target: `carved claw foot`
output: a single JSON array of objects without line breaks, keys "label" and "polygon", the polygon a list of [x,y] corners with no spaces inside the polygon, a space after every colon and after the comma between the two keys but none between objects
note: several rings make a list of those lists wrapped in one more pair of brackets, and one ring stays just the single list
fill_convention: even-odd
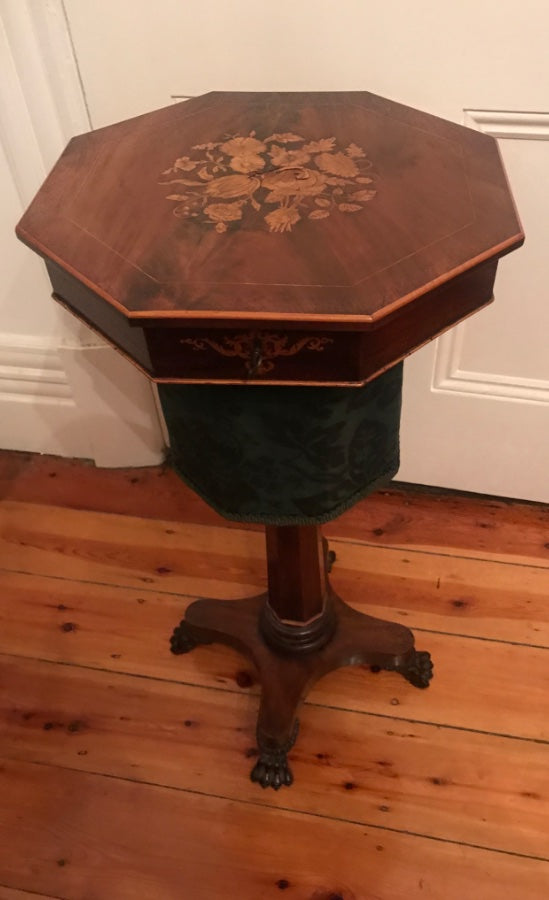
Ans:
[{"label": "carved claw foot", "polygon": [[289,786],[293,783],[293,775],[288,763],[286,753],[282,751],[266,751],[261,754],[253,769],[250,776],[252,781],[260,784],[262,788],[272,787],[274,790],[278,790],[282,785]]},{"label": "carved claw foot", "polygon": [[294,744],[297,737],[299,724],[296,720],[292,734],[287,743],[278,747],[261,746],[261,740],[258,735],[258,740],[260,752],[259,757],[250,774],[251,782],[259,783],[263,789],[270,787],[278,791],[282,786],[291,786],[293,782],[293,775],[287,760],[287,754]]},{"label": "carved claw foot", "polygon": [[178,626],[174,630],[170,639],[170,649],[173,654],[178,655],[189,652],[196,647],[198,642],[191,632],[187,623],[183,619]]},{"label": "carved claw foot", "polygon": [[413,650],[406,662],[400,666],[396,666],[396,670],[401,674],[413,685],[419,688],[427,688],[433,676],[433,665],[430,654],[425,651],[421,651]]}]

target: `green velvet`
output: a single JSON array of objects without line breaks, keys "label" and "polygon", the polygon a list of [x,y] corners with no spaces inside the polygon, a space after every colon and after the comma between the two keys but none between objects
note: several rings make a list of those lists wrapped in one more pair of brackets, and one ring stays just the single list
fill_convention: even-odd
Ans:
[{"label": "green velvet", "polygon": [[337,516],[366,494],[390,479],[398,471],[402,368],[400,363],[362,388],[216,385],[159,385],[159,392],[171,443],[170,463],[182,479],[225,518],[279,525],[318,524]]}]

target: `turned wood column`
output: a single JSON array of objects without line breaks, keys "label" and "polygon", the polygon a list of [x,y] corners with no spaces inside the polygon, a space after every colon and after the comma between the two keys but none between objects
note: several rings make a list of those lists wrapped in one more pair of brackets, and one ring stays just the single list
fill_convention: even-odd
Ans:
[{"label": "turned wood column", "polygon": [[266,534],[269,604],[280,619],[294,623],[305,623],[321,614],[325,604],[327,585],[322,538],[319,527],[314,525],[305,526],[266,526]]},{"label": "turned wood column", "polygon": [[336,622],[333,604],[333,596],[327,577],[326,548],[319,527],[315,525],[302,526],[266,526],[266,537],[268,577],[268,596],[260,617],[260,629],[267,643],[275,650],[294,654],[320,648],[330,640],[335,630]]}]

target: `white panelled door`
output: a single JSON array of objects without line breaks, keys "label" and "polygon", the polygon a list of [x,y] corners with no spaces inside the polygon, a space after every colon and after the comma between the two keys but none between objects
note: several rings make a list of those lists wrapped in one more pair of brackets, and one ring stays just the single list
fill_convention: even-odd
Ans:
[{"label": "white panelled door", "polygon": [[407,360],[402,429],[403,459],[399,479],[493,494],[549,501],[549,161],[549,114],[510,113],[473,110],[466,112],[466,123],[498,138],[526,234],[524,248],[499,262],[494,303]]},{"label": "white panelled door", "polygon": [[171,98],[190,96],[213,90],[367,90],[473,127],[498,137],[526,234],[526,246],[501,262],[496,285],[496,303],[412,357],[406,364],[400,479],[532,500],[549,500],[549,305],[548,301],[549,193],[549,7],[545,0],[463,0],[453,5],[429,0],[387,0],[381,5],[357,0],[285,0],[262,5],[253,0],[211,0],[207,2],[171,0],[64,0],[92,123],[95,128],[169,103]]}]

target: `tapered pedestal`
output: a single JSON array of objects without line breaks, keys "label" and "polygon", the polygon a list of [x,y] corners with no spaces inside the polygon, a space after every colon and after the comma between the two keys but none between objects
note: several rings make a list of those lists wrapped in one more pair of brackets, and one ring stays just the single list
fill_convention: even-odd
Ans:
[{"label": "tapered pedestal", "polygon": [[[297,738],[298,722],[296,714],[300,703],[316,680],[332,670],[349,665],[369,665],[374,668],[397,671],[419,688],[427,687],[432,676],[432,664],[428,653],[415,651],[413,633],[404,626],[362,614],[348,606],[335,593],[328,582],[329,554],[315,527],[268,529],[267,543],[269,562],[269,592],[243,600],[234,601],[201,599],[190,605],[183,620],[173,633],[171,643],[172,653],[187,653],[198,644],[218,642],[232,646],[249,658],[257,670],[261,687],[261,698],[257,727],[258,759],[251,773],[252,780],[275,789],[292,784],[293,778],[286,756]],[[276,555],[289,539],[288,560]],[[314,569],[314,546],[320,549],[319,565]],[[285,618],[279,617],[273,605],[280,609],[285,605]],[[313,600],[315,596],[323,602],[315,611]],[[295,611],[293,621],[289,618],[293,598]],[[309,616],[304,620],[303,609],[308,605]]]}]

